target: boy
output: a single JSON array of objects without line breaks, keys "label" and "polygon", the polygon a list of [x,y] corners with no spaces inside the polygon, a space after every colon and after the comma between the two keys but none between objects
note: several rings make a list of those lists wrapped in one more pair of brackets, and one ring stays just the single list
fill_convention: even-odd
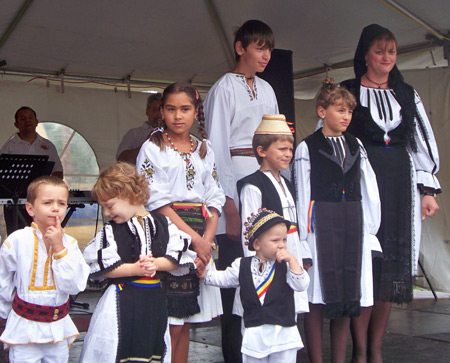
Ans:
[{"label": "boy", "polygon": [[[274,47],[274,35],[269,26],[258,20],[249,20],[242,25],[235,34],[234,45],[236,64],[232,71],[221,77],[212,87],[205,98],[204,105],[206,128],[214,152],[216,156],[216,162],[220,183],[226,195],[224,210],[219,221],[216,238],[219,246],[218,268],[222,270],[229,266],[234,259],[242,255],[239,211],[237,206],[238,198],[236,188],[236,182],[250,172],[257,170],[258,165],[251,149],[251,140],[254,132],[260,121],[263,114],[278,114],[278,107],[275,94],[271,86],[264,80],[256,76],[256,72],[263,72],[271,57],[271,52]],[[222,346],[225,362],[239,363],[241,359],[240,348],[240,319],[230,314],[234,298],[234,289],[227,290],[221,289],[224,314],[221,318],[222,330]]]},{"label": "boy", "polygon": [[[247,217],[261,208],[266,208],[272,210],[281,215],[292,224],[288,233],[287,244],[287,249],[300,261],[304,260],[305,265],[311,265],[311,254],[306,242],[301,244],[296,225],[297,215],[294,198],[295,198],[294,186],[280,174],[280,170],[284,170],[288,168],[293,155],[293,137],[284,115],[264,115],[260,124],[256,130],[252,142],[253,150],[260,167],[258,171],[238,181],[237,186],[240,199],[240,206],[243,228],[242,233],[245,234],[245,224]],[[306,292],[294,293],[296,305],[296,313],[309,312]],[[246,244],[247,242],[243,239],[244,256],[253,255]]]},{"label": "boy", "polygon": [[7,237],[0,250],[0,317],[8,320],[0,339],[9,350],[9,362],[67,362],[69,345],[77,338],[78,332],[69,315],[69,295],[74,295],[85,289],[89,272],[89,268],[85,262],[75,239],[65,234],[61,227],[61,223],[66,211],[69,192],[66,184],[60,178],[53,176],[43,176],[35,180],[28,186],[26,209],[33,219],[31,226],[16,231]]},{"label": "boy", "polygon": [[303,347],[296,325],[294,301],[294,291],[304,291],[309,283],[309,277],[295,257],[286,248],[287,233],[291,223],[273,211],[262,209],[250,217],[247,223],[246,236],[249,250],[256,252],[255,256],[236,259],[231,266],[224,271],[207,271],[205,279],[206,284],[224,287],[240,287],[240,299],[236,299],[238,304],[243,311],[244,329],[242,348],[243,362],[295,362],[297,350]]}]

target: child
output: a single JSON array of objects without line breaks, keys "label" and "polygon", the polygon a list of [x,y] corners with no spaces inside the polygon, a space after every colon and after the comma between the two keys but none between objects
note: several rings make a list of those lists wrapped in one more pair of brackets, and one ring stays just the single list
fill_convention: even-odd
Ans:
[{"label": "child", "polygon": [[65,216],[69,193],[67,186],[62,179],[54,176],[43,176],[31,182],[27,190],[26,210],[33,219],[31,226],[17,231],[8,236],[1,247],[0,264],[0,318],[7,318],[6,328],[0,338],[8,349],[10,362],[68,362],[69,346],[79,336],[78,331],[68,314],[69,306],[69,295],[75,295],[85,289],[89,270],[78,247],[76,240],[65,233],[61,227],[61,221]]},{"label": "child", "polygon": [[294,291],[303,291],[308,287],[309,277],[295,257],[286,249],[287,233],[290,227],[290,223],[275,212],[261,208],[257,214],[253,214],[246,223],[247,227],[248,249],[257,252],[255,256],[236,259],[225,271],[206,271],[205,284],[226,288],[233,287],[241,287],[238,301],[242,302],[244,327],[243,331],[242,354],[242,362],[296,362],[297,350],[303,346],[296,324],[296,319],[294,297]]},{"label": "child", "polygon": [[[209,270],[215,268],[211,259],[211,249],[221,209],[226,199],[218,181],[213,152],[204,128],[203,106],[197,90],[187,83],[176,83],[169,86],[164,90],[161,101],[161,110],[163,129],[155,131],[141,149],[137,161],[137,167],[148,179],[151,192],[147,207],[148,210],[155,210],[169,217],[178,228],[191,236],[193,247],[199,258],[196,263],[206,265]],[[222,313],[220,290],[213,287],[206,287],[201,283],[196,275],[189,274],[181,275],[177,270],[168,275],[167,291],[169,318],[171,332],[173,361],[186,363],[188,354],[190,322],[206,322]],[[190,134],[190,128],[197,117],[202,140],[202,143]]]},{"label": "child", "polygon": [[120,162],[102,172],[92,192],[93,196],[102,206],[105,216],[112,218],[88,245],[83,254],[91,269],[90,279],[101,281],[106,278],[109,286],[98,303],[86,335],[80,361],[87,362],[146,361],[170,362],[171,357],[166,301],[160,282],[164,275],[159,272],[172,270],[180,266],[187,270],[193,266],[194,252],[181,253],[189,246],[189,236],[179,231],[166,217],[154,212],[148,213],[144,206],[149,197],[148,183],[131,164]]},{"label": "child", "polygon": [[[226,200],[218,226],[216,238],[219,246],[218,268],[223,271],[238,257],[242,257],[241,231],[236,184],[238,180],[257,170],[258,166],[251,147],[253,134],[264,114],[279,114],[276,96],[270,84],[258,76],[256,72],[263,72],[270,60],[275,41],[272,29],[262,21],[251,19],[241,25],[235,34],[234,47],[236,63],[233,69],[221,77],[209,91],[205,99],[205,110],[206,128],[215,153],[220,182],[226,196]],[[231,314],[234,297],[234,289],[221,289],[224,313],[221,318],[222,332],[222,346],[225,362],[237,363],[241,361],[240,347],[241,343],[240,329],[241,325],[240,318]]]},{"label": "child", "polygon": [[330,319],[330,325],[332,348],[332,361],[344,363],[350,319],[360,314],[360,306],[366,307],[373,306],[371,249],[381,250],[375,235],[380,224],[380,207],[375,175],[368,161],[366,152],[359,140],[345,132],[351,120],[352,111],[356,105],[353,95],[345,89],[333,85],[331,80],[327,80],[318,95],[316,104],[318,116],[323,120],[323,127],[305,139],[297,148],[295,155],[295,174],[300,231],[300,240],[307,240],[312,251],[313,263],[310,269],[311,283],[308,289],[308,296],[310,304],[310,313],[305,315],[305,331],[308,353],[312,362],[322,362],[322,335],[323,315]]},{"label": "child", "polygon": [[[291,130],[287,124],[284,115],[264,115],[261,123],[256,130],[252,140],[254,154],[261,167],[258,171],[238,181],[237,186],[240,199],[240,206],[243,228],[242,232],[244,235],[246,218],[261,207],[273,210],[292,223],[288,232],[287,245],[287,250],[293,254],[301,264],[302,257],[309,266],[311,262],[311,254],[307,243],[300,244],[297,226],[297,213],[294,198],[295,194],[294,187],[288,180],[281,176],[280,171],[288,168],[293,154],[293,144],[294,140]],[[294,294],[296,305],[296,313],[309,312],[306,292],[297,292]],[[250,256],[254,254],[247,247],[245,238],[242,238],[244,256]]]}]

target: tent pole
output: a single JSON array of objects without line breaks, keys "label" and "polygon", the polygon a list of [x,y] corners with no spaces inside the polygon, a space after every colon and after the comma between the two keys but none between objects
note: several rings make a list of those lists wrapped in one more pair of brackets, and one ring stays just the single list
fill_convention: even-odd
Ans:
[{"label": "tent pole", "polygon": [[24,2],[15,16],[0,39],[0,49],[1,49],[8,39],[11,34],[12,33],[19,22],[25,14],[25,13],[33,1],[34,0],[26,0]]},{"label": "tent pole", "polygon": [[205,0],[206,5],[208,9],[214,25],[218,34],[219,38],[225,53],[230,70],[233,68],[235,64],[234,53],[231,49],[225,32],[223,26],[221,22],[215,6],[214,5],[212,0]]}]

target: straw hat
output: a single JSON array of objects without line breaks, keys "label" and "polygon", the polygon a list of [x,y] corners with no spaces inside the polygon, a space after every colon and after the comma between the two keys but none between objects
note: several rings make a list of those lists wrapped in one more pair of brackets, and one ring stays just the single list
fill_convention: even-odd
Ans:
[{"label": "straw hat", "polygon": [[269,134],[288,135],[292,135],[292,132],[286,121],[285,115],[281,114],[276,114],[272,115],[264,115],[261,122],[255,132],[255,134]]}]

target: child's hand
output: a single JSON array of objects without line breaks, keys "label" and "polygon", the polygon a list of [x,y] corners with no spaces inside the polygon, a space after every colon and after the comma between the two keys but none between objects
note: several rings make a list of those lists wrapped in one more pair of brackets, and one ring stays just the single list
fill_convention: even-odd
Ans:
[{"label": "child's hand", "polygon": [[279,263],[284,261],[285,262],[290,262],[293,257],[293,255],[285,249],[278,249],[275,256],[277,260]]},{"label": "child's hand", "polygon": [[155,258],[150,255],[146,257],[144,262],[141,262],[141,267],[143,270],[144,276],[150,277],[154,277],[157,271],[157,267],[155,262]]},{"label": "child's hand", "polygon": [[63,234],[63,230],[61,226],[61,222],[59,216],[55,216],[55,224],[56,225],[47,227],[47,228],[43,236],[44,241],[46,241],[51,247],[54,253],[57,253],[64,249],[64,246],[62,240]]},{"label": "child's hand", "polygon": [[204,264],[208,263],[211,257],[212,252],[211,249],[211,243],[205,239],[200,236],[196,238],[192,238],[192,243],[194,250],[197,254],[197,256],[201,259]]},{"label": "child's hand", "polygon": [[202,260],[201,260],[197,257],[195,261],[194,262],[197,268],[198,274],[197,272],[197,276],[200,278],[203,278],[206,273],[206,266],[203,262]]}]

